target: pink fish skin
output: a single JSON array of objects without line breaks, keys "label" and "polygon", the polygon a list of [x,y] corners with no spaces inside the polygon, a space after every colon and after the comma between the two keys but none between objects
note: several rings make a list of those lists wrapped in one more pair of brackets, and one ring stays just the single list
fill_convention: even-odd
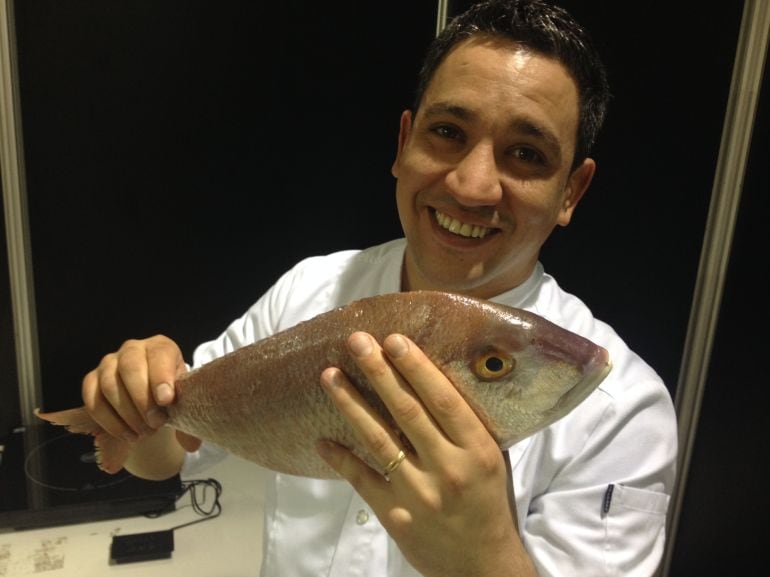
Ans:
[{"label": "pink fish skin", "polygon": [[[348,353],[345,340],[355,331],[367,331],[381,342],[388,334],[401,333],[412,339],[455,385],[503,450],[565,416],[594,390],[612,368],[607,350],[532,313],[507,306],[446,292],[414,291],[364,298],[323,314],[207,363],[179,378],[176,383],[177,401],[166,409],[169,417],[167,425],[218,445],[239,456],[281,473],[318,478],[339,478],[318,455],[314,445],[322,438],[346,445],[366,460],[365,451],[318,383],[321,372],[330,365],[341,368],[373,406],[393,425],[393,420]],[[115,473],[123,466],[130,445],[103,432],[82,408],[37,414],[41,418],[79,433],[94,434],[102,468]]]}]

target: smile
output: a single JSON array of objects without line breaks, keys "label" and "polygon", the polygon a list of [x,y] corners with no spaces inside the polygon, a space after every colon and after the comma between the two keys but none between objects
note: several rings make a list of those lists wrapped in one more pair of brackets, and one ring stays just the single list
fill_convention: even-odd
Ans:
[{"label": "smile", "polygon": [[483,238],[493,230],[483,226],[464,223],[435,209],[436,220],[441,227],[455,234],[468,238]]}]

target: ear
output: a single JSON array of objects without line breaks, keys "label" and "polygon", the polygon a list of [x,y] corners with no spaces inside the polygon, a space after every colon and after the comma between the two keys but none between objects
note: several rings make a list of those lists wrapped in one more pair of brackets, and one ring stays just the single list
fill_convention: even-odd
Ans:
[{"label": "ear", "polygon": [[561,226],[567,226],[577,205],[590,185],[596,169],[596,164],[594,160],[590,158],[586,158],[570,175],[567,182],[564,199],[557,220],[557,224]]},{"label": "ear", "polygon": [[407,109],[403,111],[401,116],[398,143],[397,154],[391,169],[392,175],[397,178],[399,177],[399,169],[401,158],[412,128],[412,111]]}]

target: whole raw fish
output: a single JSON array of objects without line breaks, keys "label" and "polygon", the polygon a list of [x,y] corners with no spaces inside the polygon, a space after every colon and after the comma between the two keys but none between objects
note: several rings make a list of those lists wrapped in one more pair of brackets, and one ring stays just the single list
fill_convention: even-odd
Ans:
[{"label": "whole raw fish", "polygon": [[[219,358],[185,374],[176,381],[176,402],[167,408],[169,426],[214,443],[242,457],[279,472],[319,478],[338,478],[316,452],[315,443],[322,438],[346,445],[366,460],[365,451],[319,384],[320,373],[331,365],[342,369],[372,405],[395,427],[382,402],[367,382],[346,349],[346,339],[355,331],[367,331],[381,342],[387,335],[398,332],[412,338],[459,390],[503,450],[566,415],[595,389],[611,368],[607,350],[532,313],[486,301],[444,292],[416,291],[375,296],[335,309]],[[49,413],[37,413],[41,418],[69,428],[73,432],[94,434],[102,469],[116,473],[123,465],[130,445],[109,435],[91,420],[84,408]]]}]

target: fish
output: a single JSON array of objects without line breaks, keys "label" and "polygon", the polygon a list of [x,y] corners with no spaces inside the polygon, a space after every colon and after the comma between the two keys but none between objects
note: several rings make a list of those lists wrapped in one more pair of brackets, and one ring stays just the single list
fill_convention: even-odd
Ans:
[{"label": "fish", "polygon": [[[347,447],[373,467],[378,468],[320,385],[320,373],[329,366],[339,367],[375,410],[398,432],[396,423],[347,350],[346,341],[354,331],[367,331],[380,342],[389,334],[400,333],[412,339],[457,388],[502,450],[559,420],[581,403],[601,383],[612,367],[607,349],[534,313],[485,300],[448,292],[425,290],[386,294],[363,298],[321,314],[192,369],[175,381],[175,402],[166,408],[169,426],[219,446],[236,455],[279,473],[323,479],[340,479],[317,453],[316,444],[322,438]],[[120,471],[129,451],[129,442],[111,436],[93,421],[84,407],[54,412],[35,412],[41,419],[67,427],[70,432],[94,435],[100,468],[111,473]]]}]

